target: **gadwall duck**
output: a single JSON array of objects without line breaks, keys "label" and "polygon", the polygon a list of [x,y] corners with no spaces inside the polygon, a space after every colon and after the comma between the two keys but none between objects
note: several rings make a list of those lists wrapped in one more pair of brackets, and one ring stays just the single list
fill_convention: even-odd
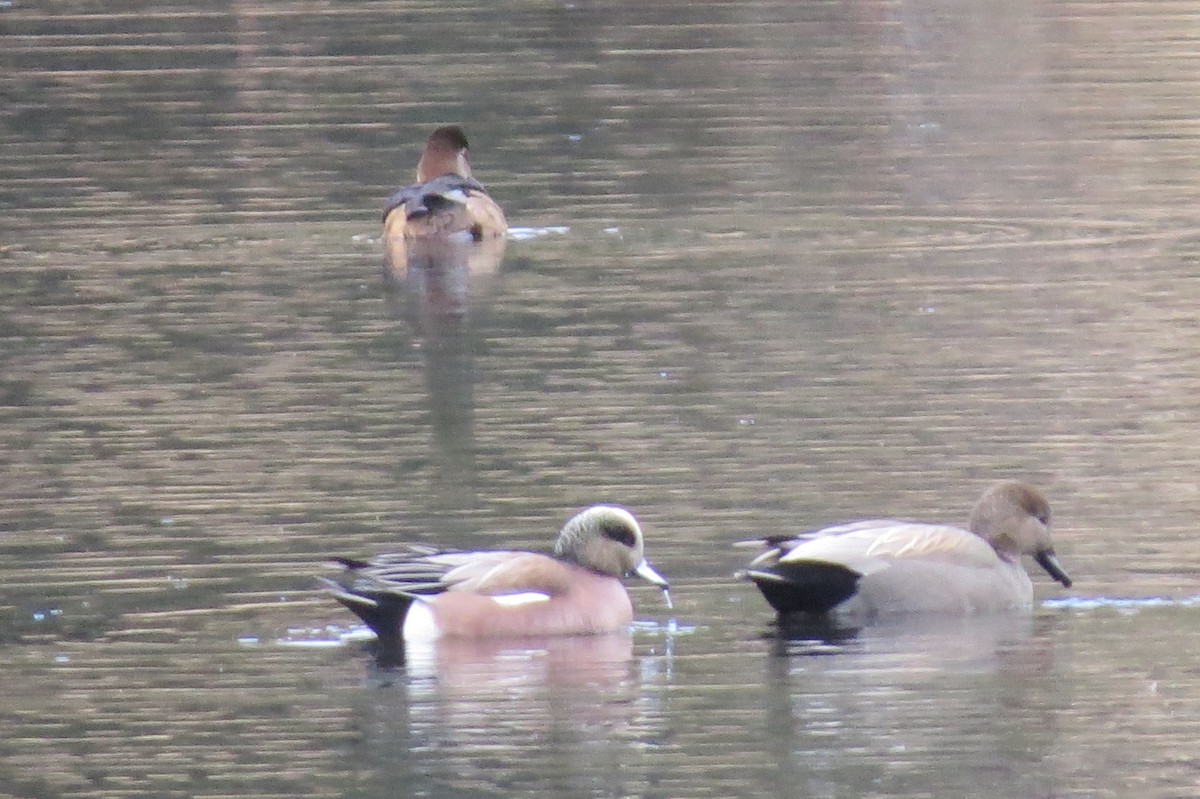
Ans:
[{"label": "gadwall duck", "polygon": [[456,125],[437,128],[430,136],[417,166],[415,183],[396,192],[388,199],[383,212],[384,244],[394,269],[402,270],[407,261],[408,245],[414,240],[458,237],[475,242],[504,237],[507,231],[505,216],[499,205],[489,196],[484,186],[472,177],[468,156],[468,142],[463,130]]},{"label": "gadwall duck", "polygon": [[335,598],[361,618],[383,642],[428,640],[446,637],[471,638],[597,634],[621,630],[633,621],[632,604],[620,578],[634,574],[667,591],[668,583],[645,561],[642,529],[632,514],[623,508],[601,505],[586,509],[568,520],[559,533],[552,555],[520,551],[452,551],[411,544],[402,552],[365,560],[336,558],[345,569],[338,581],[323,580]]},{"label": "gadwall duck", "polygon": [[969,529],[946,525],[889,520],[868,520],[829,527],[794,537],[782,537],[741,543],[766,548],[739,575],[755,583],[771,606],[780,614],[833,612],[869,616],[920,612],[965,613],[989,612],[1030,607],[1033,596],[1032,582],[1019,560],[1028,554],[1065,588],[1073,583],[1056,558],[1049,536],[1050,505],[1038,490],[1022,482],[1006,481],[988,488],[970,514]]}]

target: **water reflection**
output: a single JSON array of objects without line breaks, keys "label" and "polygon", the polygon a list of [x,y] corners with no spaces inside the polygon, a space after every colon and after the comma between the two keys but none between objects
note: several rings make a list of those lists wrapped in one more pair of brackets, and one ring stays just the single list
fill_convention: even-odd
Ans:
[{"label": "water reflection", "polygon": [[406,240],[397,245],[393,237],[389,240],[388,253],[385,264],[385,276],[405,293],[414,324],[426,334],[436,335],[439,325],[449,320],[467,316],[473,300],[477,302],[486,295],[500,269],[507,243],[505,238],[491,238],[476,242],[453,238],[431,238]]},{"label": "water reflection", "polygon": [[435,682],[441,698],[448,701],[471,703],[487,696],[536,693],[546,688],[581,687],[590,685],[615,686],[630,676],[633,648],[632,636],[628,632],[608,635],[541,637],[526,639],[449,639],[408,646],[402,670],[411,690]]},{"label": "water reflection", "polygon": [[474,507],[476,482],[474,423],[476,331],[473,322],[481,310],[498,275],[507,243],[503,236],[475,242],[459,238],[428,238],[401,240],[388,238],[383,276],[389,289],[388,300],[394,317],[409,323],[421,352],[437,473],[433,495],[442,507],[459,512]]},{"label": "water reflection", "polygon": [[659,695],[666,687],[656,678],[670,670],[636,665],[632,636],[625,634],[500,641],[442,641],[425,651],[409,651],[405,666],[373,672],[371,680],[387,686],[358,707],[370,761],[367,765],[381,781],[403,780],[410,792],[445,789],[503,795],[536,788],[547,795],[573,796],[586,787],[590,794],[621,796],[640,778],[635,765],[639,751],[662,733]]},{"label": "water reflection", "polygon": [[[22,795],[465,795],[742,796],[1126,796],[1162,799],[1194,795],[1197,703],[1197,443],[1197,149],[1195,4],[911,2],[446,4],[237,2],[206,11],[182,2],[0,3],[7,104],[0,116],[0,418],[0,522],[5,750],[2,791]],[[581,687],[561,684],[554,654],[483,658],[462,673],[498,672],[496,689],[393,672],[391,686],[362,686],[360,660],[339,650],[234,645],[240,635],[343,617],[329,602],[284,604],[329,551],[380,551],[402,534],[472,544],[602,497],[635,505],[664,528],[655,545],[695,634],[674,657],[617,654]],[[1067,555],[1079,566],[1085,593],[1015,631],[866,629],[762,639],[762,601],[720,581],[727,542],[881,506],[932,519],[965,512],[946,498],[1003,470],[1052,483]],[[394,186],[396,142],[418,141],[435,117],[469,120],[482,138],[480,169],[516,220],[553,235],[518,244],[527,261],[501,281],[486,266],[399,273],[390,309],[378,294],[377,200]],[[1085,597],[1183,597],[1170,606]]]},{"label": "water reflection", "polygon": [[893,617],[874,620],[870,625],[852,625],[833,620],[788,619],[777,622],[771,629],[772,651],[778,657],[798,657],[836,652],[840,654],[871,658],[885,656],[894,668],[902,670],[924,670],[934,666],[939,669],[961,669],[975,664],[985,668],[1003,667],[1003,660],[1013,649],[1033,645],[1034,619],[1026,613],[998,613],[961,617],[934,615]]},{"label": "water reflection", "polygon": [[829,795],[834,785],[841,791],[903,795],[910,780],[917,779],[933,795],[995,795],[996,789],[1013,779],[1011,795],[1036,796],[1049,795],[1055,782],[1039,768],[1022,774],[1012,768],[1017,752],[1037,763],[1056,739],[1054,690],[1056,662],[1047,624],[1016,613],[960,619],[909,619],[864,627],[830,645],[824,637],[816,647],[811,634],[782,631],[765,666],[772,699],[763,708],[771,738],[782,742],[775,754],[793,780],[808,787],[814,795]]}]

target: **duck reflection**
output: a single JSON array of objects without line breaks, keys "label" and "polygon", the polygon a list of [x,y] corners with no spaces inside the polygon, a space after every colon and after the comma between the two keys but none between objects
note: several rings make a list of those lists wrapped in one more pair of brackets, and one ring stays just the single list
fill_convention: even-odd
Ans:
[{"label": "duck reflection", "polygon": [[803,657],[839,653],[846,657],[867,659],[886,657],[889,668],[899,673],[908,670],[907,680],[917,675],[933,675],[942,670],[983,670],[1034,675],[1053,671],[1055,651],[1042,630],[1052,623],[1053,617],[1033,617],[1017,612],[964,617],[896,617],[855,625],[823,618],[789,618],[777,620],[768,630],[773,658],[772,674],[781,679],[802,667]]},{"label": "duck reflection", "polygon": [[404,665],[374,672],[373,679],[387,684],[384,690],[360,695],[371,704],[361,708],[371,774],[390,785],[404,785],[407,795],[513,794],[562,795],[640,795],[648,777],[638,767],[639,753],[662,737],[663,715],[658,699],[667,691],[659,679],[668,669],[648,667],[643,661],[662,657],[648,654],[635,659],[632,634],[623,632],[608,635],[478,640],[443,639],[425,648],[408,648]]},{"label": "duck reflection", "polygon": [[[766,668],[772,701],[763,709],[768,741],[787,742],[773,753],[782,767],[781,785],[806,785],[816,794],[834,784],[864,792],[901,793],[906,780],[918,773],[923,784],[937,786],[937,795],[984,795],[973,789],[993,778],[1003,752],[1039,752],[1051,749],[1057,731],[1055,713],[1064,690],[1046,620],[1019,614],[997,614],[963,618],[906,618],[864,626],[832,646],[805,633],[793,638],[781,631]],[[1016,779],[1007,795],[1040,796],[1055,793],[1045,774],[1035,770]],[[849,760],[843,756],[848,750],[859,754]]]},{"label": "duck reflection", "polygon": [[790,614],[778,617],[767,630],[766,635],[772,639],[772,652],[777,655],[808,653],[818,654],[853,643],[861,629],[861,625],[852,623],[843,618],[829,615]]},{"label": "duck reflection", "polygon": [[1033,637],[1034,619],[1024,613],[997,613],[966,617],[946,616],[911,616],[874,619],[870,624],[854,624],[835,618],[784,617],[769,628],[773,640],[772,653],[778,656],[800,656],[833,652],[865,657],[886,655],[895,668],[910,667],[918,671],[933,666],[940,668],[967,667],[974,664],[988,668],[1005,668],[1022,663],[1030,665],[1029,652],[1045,652],[1045,645]]},{"label": "duck reflection", "polygon": [[402,262],[390,256],[384,271],[393,315],[405,320],[415,332],[422,357],[432,435],[439,477],[434,483],[445,506],[461,510],[473,503],[475,481],[474,398],[476,334],[473,320],[499,272],[506,244],[505,238],[491,238],[480,241],[430,238],[409,240],[405,244]]},{"label": "duck reflection", "polygon": [[389,246],[384,273],[385,279],[404,294],[408,311],[418,331],[425,335],[437,335],[445,330],[454,330],[467,315],[473,299],[477,301],[488,293],[500,269],[507,243],[504,237],[475,241],[459,238],[429,238],[405,240],[398,245]]},{"label": "duck reflection", "polygon": [[468,704],[483,699],[528,691],[553,693],[557,688],[593,686],[611,690],[632,678],[633,643],[630,632],[619,632],[605,635],[554,636],[483,639],[451,638],[407,644],[403,668],[410,687],[436,684],[440,698]]}]

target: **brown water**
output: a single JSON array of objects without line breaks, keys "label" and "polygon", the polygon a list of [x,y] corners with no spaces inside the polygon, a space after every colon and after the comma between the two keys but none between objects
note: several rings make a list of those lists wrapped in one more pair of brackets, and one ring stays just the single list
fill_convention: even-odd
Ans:
[{"label": "brown water", "polygon": [[[1198,359],[1200,148],[1199,3],[548,3],[456,5],[425,3],[56,3],[46,7],[0,3],[0,450],[0,794],[15,796],[449,796],[1188,797],[1200,790],[1199,592],[1200,422]],[[378,551],[401,539],[466,546],[544,547],[567,514],[597,501],[624,503],[643,519],[653,563],[673,581],[674,612],[649,588],[632,589],[642,620],[628,637],[470,647],[394,672],[375,671],[346,614],[314,589],[326,554]],[[763,600],[730,576],[744,557],[729,542],[870,514],[960,521],[987,482],[1019,476],[1044,487],[1054,506],[1058,551],[1077,583],[1065,593],[1039,573],[1034,617],[879,626],[850,635],[776,636]],[[410,177],[423,136],[443,121],[467,126],[475,167],[518,229],[499,271],[462,286],[463,315],[448,316],[380,278],[379,204]]]}]

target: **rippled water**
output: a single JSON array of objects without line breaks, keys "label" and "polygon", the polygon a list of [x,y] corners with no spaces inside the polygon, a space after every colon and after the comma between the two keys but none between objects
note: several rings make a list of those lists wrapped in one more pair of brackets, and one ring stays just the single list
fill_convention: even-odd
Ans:
[{"label": "rippled water", "polygon": [[[794,796],[1181,797],[1197,791],[1198,462],[1198,202],[1196,4],[927,3],[338,4],[0,4],[0,659],[5,675],[0,793],[16,796]],[[328,553],[380,551],[397,540],[543,548],[569,513],[597,501],[622,502],[643,519],[654,565],[672,580],[673,612],[653,588],[632,588],[641,621],[627,637],[449,647],[398,670],[378,670],[348,615],[314,589]],[[1040,575],[1033,618],[932,621],[846,630],[776,630],[760,597],[731,578],[743,555],[730,542],[869,514],[960,521],[987,482],[1014,475],[1041,485],[1053,502],[1058,552],[1077,584],[1065,593]],[[381,278],[380,202],[410,174],[429,128],[448,120],[467,126],[475,169],[516,226],[500,270],[448,288]]]}]

